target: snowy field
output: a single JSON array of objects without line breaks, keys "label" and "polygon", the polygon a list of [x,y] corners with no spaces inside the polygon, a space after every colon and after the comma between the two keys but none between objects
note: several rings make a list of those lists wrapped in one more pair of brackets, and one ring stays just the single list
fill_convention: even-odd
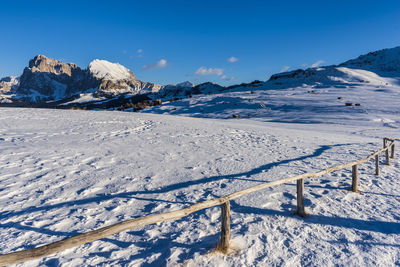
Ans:
[{"label": "snowy field", "polygon": [[[0,254],[31,248],[132,218],[181,208],[193,203],[222,196],[254,185],[324,168],[365,157],[382,147],[382,137],[400,136],[395,114],[382,113],[353,116],[343,124],[343,118],[330,113],[328,123],[286,123],[266,122],[253,117],[245,119],[199,118],[153,114],[103,111],[82,111],[0,108],[0,219]],[[232,218],[232,244],[239,251],[233,256],[211,253],[219,239],[220,221],[220,208],[216,207],[200,211],[181,219],[134,229],[44,258],[20,264],[20,266],[92,266],[96,265],[123,266],[310,266],[330,266],[334,265],[357,266],[400,266],[400,162],[396,156],[391,166],[381,166],[381,177],[374,176],[374,161],[360,166],[360,194],[350,192],[351,170],[342,170],[305,183],[305,201],[308,217],[304,219],[294,215],[296,207],[296,187],[294,183],[263,190],[240,198],[231,202]],[[310,111],[310,122],[325,121]]]}]

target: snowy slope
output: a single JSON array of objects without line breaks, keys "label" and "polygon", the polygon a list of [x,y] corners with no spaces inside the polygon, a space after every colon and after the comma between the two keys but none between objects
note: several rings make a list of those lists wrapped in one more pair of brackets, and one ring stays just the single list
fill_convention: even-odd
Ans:
[{"label": "snowy slope", "polygon": [[[220,196],[267,181],[277,180],[293,175],[317,170],[364,157],[381,147],[381,137],[398,135],[398,129],[377,124],[361,125],[356,116],[351,125],[343,126],[340,121],[329,124],[307,124],[262,122],[255,120],[202,119],[152,114],[95,111],[71,111],[36,109],[2,109],[0,111],[0,177],[2,186],[0,197],[0,252],[4,253],[33,247],[131,218],[177,209],[196,202]],[[292,184],[271,188],[232,201],[232,243],[238,250],[237,255],[230,257],[217,254],[208,254],[219,239],[220,211],[218,207],[200,211],[179,220],[134,229],[41,259],[27,262],[19,266],[86,266],[90,265],[135,266],[174,266],[181,264],[188,266],[319,266],[323,265],[370,266],[392,266],[400,264],[400,210],[399,185],[400,163],[397,156],[392,166],[382,166],[381,177],[374,176],[374,162],[360,166],[360,194],[349,192],[352,172],[345,170],[306,182],[305,201],[309,217],[304,219],[294,216],[296,187]]]},{"label": "snowy slope", "polygon": [[[232,119],[233,115],[260,121],[270,121],[300,123],[323,123],[353,125],[368,125],[374,127],[387,126],[395,128],[400,128],[400,87],[391,82],[391,78],[383,78],[367,71],[351,69],[341,67],[340,70],[353,77],[353,82],[346,82],[340,81],[341,85],[332,85],[323,87],[303,85],[286,88],[271,88],[269,83],[264,83],[260,86],[255,87],[237,88],[231,91],[224,91],[216,94],[202,95],[194,95],[190,98],[183,99],[178,101],[166,102],[161,106],[156,106],[140,111],[147,113],[165,114],[209,118]],[[345,105],[350,102],[352,106]]]},{"label": "snowy slope", "polygon": [[327,66],[325,67],[311,68],[304,70],[299,70],[272,75],[270,79],[263,86],[272,89],[278,89],[276,88],[284,89],[302,86],[309,86],[319,88],[323,88],[335,86],[335,87],[356,86],[363,86],[366,84],[378,86],[393,85],[399,85],[400,73],[398,76],[391,78],[380,76],[374,72],[362,69],[349,68],[347,67]]},{"label": "snowy slope", "polygon": [[382,76],[395,77],[400,77],[400,46],[394,48],[378,50],[361,56],[355,59],[349,60],[339,65],[351,68],[368,70],[376,73]]}]

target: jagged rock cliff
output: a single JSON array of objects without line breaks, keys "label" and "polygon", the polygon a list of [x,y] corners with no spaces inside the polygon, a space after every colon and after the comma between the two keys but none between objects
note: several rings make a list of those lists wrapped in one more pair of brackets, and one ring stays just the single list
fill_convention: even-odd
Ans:
[{"label": "jagged rock cliff", "polygon": [[161,86],[153,83],[149,83],[138,80],[130,70],[117,63],[113,63],[103,60],[96,60],[92,61],[87,69],[82,69],[74,63],[65,63],[42,55],[38,55],[29,61],[29,65],[24,69],[23,73],[19,78],[19,83],[11,82],[6,79],[0,81],[0,89],[3,93],[14,90],[17,98],[23,101],[30,102],[54,101],[90,91],[96,96],[107,97],[112,97],[120,94],[124,94],[128,93],[133,94],[155,92],[160,90]]},{"label": "jagged rock cliff", "polygon": [[25,101],[32,102],[38,102],[42,101],[55,100],[70,96],[77,93],[85,91],[97,85],[86,78],[88,78],[87,71],[83,70],[75,64],[71,63],[63,63],[57,60],[48,58],[42,55],[38,55],[29,61],[29,66],[24,69],[23,73],[20,77],[20,83],[16,90],[16,93],[19,98]]},{"label": "jagged rock cliff", "polygon": [[105,60],[94,59],[85,70],[72,63],[64,63],[55,59],[50,59],[43,55],[37,55],[31,60],[19,78],[5,78],[0,81],[0,93],[3,94],[9,92],[13,93],[14,98],[24,102],[35,103],[39,103],[49,101],[58,101],[85,93],[92,93],[94,98],[113,98],[124,94],[135,95],[151,94],[154,98],[163,97],[184,97],[188,95],[204,93],[215,93],[221,91],[224,87],[211,83],[206,83],[195,86],[193,83],[187,81],[176,85],[171,85],[163,86],[148,82],[143,82],[136,78],[134,74],[130,70],[118,63],[112,63]]}]

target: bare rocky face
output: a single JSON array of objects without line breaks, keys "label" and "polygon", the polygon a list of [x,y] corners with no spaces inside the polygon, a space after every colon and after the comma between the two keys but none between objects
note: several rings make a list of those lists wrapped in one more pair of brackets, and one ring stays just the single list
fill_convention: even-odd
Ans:
[{"label": "bare rocky face", "polygon": [[[16,91],[24,100],[29,102],[33,101],[38,102],[57,99],[64,98],[91,90],[96,90],[94,95],[99,96],[111,97],[119,94],[128,93],[135,94],[143,89],[147,92],[152,92],[160,90],[160,86],[152,83],[146,83],[137,79],[131,71],[118,64],[100,60],[93,61],[88,69],[82,69],[74,63],[66,63],[53,59],[48,58],[42,55],[38,55],[29,61],[29,66],[25,68],[23,73],[20,78],[20,83]],[[8,85],[3,85],[4,90],[10,90]],[[97,66],[97,69],[93,69],[93,65]],[[24,99],[24,95],[26,95],[26,99]]]},{"label": "bare rocky face", "polygon": [[43,55],[38,55],[29,61],[29,65],[24,69],[23,73],[18,79],[14,78],[7,78],[0,81],[0,93],[5,93],[11,91],[16,94],[17,98],[21,101],[26,102],[41,102],[59,100],[83,93],[89,92],[93,92],[94,96],[110,98],[120,95],[127,94],[135,95],[140,94],[158,93],[165,96],[172,96],[182,94],[187,95],[220,91],[224,87],[209,83],[196,86],[189,82],[186,82],[176,85],[163,86],[148,82],[143,82],[136,78],[134,74],[127,68],[117,63],[113,63],[103,60],[93,60],[86,69],[82,69],[74,63],[64,63],[58,60],[48,58]]},{"label": "bare rocky face", "polygon": [[37,101],[46,100],[53,100],[58,97],[66,97],[80,91],[85,91],[86,88],[82,88],[83,82],[87,77],[86,71],[79,68],[76,64],[68,63],[63,63],[57,60],[48,58],[42,55],[38,55],[29,62],[29,67],[25,68],[23,73],[20,78],[20,83],[18,89],[15,91],[19,94],[24,95],[37,94]]},{"label": "bare rocky face", "polygon": [[50,59],[42,55],[37,55],[34,59],[30,60],[29,64],[29,68],[31,68],[32,72],[46,72],[56,74],[56,75],[63,74],[70,76],[72,75],[73,70],[80,69],[76,64],[70,63],[63,63],[59,61],[54,59]]}]

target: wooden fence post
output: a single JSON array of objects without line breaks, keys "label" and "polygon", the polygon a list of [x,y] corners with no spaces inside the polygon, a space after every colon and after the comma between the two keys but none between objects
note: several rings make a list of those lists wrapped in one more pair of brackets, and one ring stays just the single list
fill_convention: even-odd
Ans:
[{"label": "wooden fence post", "polygon": [[305,217],[306,213],[305,215],[304,198],[304,179],[301,179],[297,180],[297,209],[296,214],[302,217]]},{"label": "wooden fence post", "polygon": [[358,179],[359,181],[358,172],[358,165],[353,165],[352,168],[352,182],[351,191],[354,192],[358,193],[359,192],[358,189]]},{"label": "wooden fence post", "polygon": [[392,146],[391,150],[391,154],[390,158],[394,159],[392,158],[394,158],[395,150],[395,145],[394,140]]},{"label": "wooden fence post", "polygon": [[[389,149],[388,148],[385,152],[386,160],[385,165],[390,165],[389,153]],[[388,141],[385,137],[384,139],[384,148],[387,148],[387,141]]]},{"label": "wooden fence post", "polygon": [[224,253],[227,253],[229,248],[231,235],[230,232],[230,204],[229,199],[228,201],[222,204],[221,207],[221,238],[219,243],[217,247],[218,250]]},{"label": "wooden fence post", "polygon": [[379,155],[378,153],[375,157],[375,166],[376,168],[375,175],[379,176],[380,175],[379,162]]}]

